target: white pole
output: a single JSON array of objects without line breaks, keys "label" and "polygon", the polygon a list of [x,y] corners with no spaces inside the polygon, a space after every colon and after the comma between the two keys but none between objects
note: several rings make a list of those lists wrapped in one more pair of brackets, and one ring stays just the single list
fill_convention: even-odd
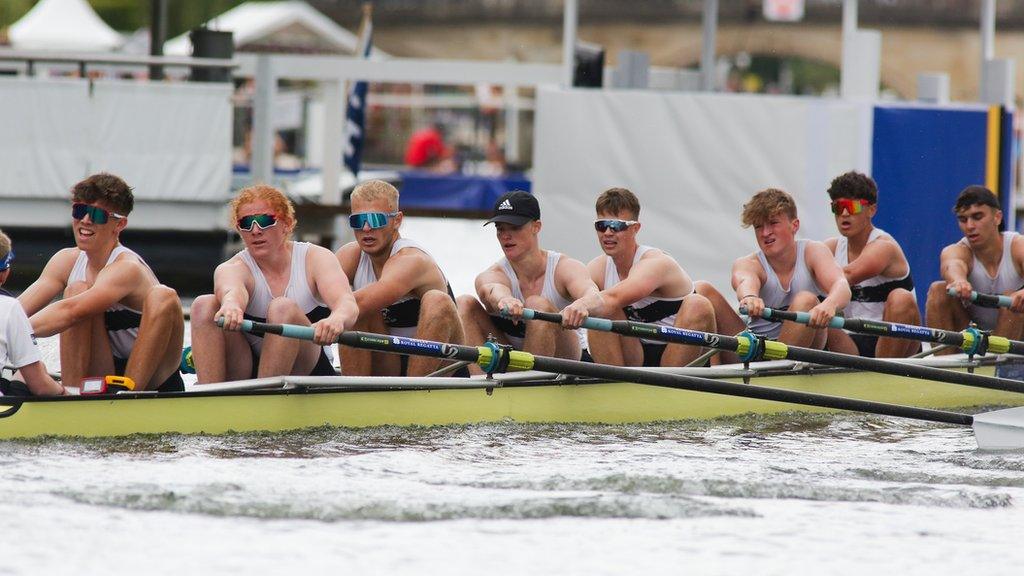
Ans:
[{"label": "white pole", "polygon": [[577,37],[578,15],[578,4],[577,0],[565,0],[563,19],[563,55],[562,64],[563,68],[562,81],[562,86],[568,88],[572,87],[573,81],[575,62],[575,45]]},{"label": "white pole", "polygon": [[703,28],[702,33],[702,47],[700,71],[702,91],[715,91],[715,77],[716,39],[718,15],[718,0],[704,0],[702,15]]},{"label": "white pole", "polygon": [[980,26],[982,55],[982,64],[986,61],[994,58],[994,48],[996,19],[995,14],[996,4],[996,0],[983,0],[981,7]]},{"label": "white pole", "polygon": [[251,141],[250,175],[253,183],[273,184],[273,154],[275,135],[273,124],[273,108],[277,90],[277,80],[271,55],[260,54],[257,58],[253,107],[253,121]]},{"label": "white pole", "polygon": [[842,46],[841,85],[840,92],[843,97],[847,97],[853,88],[853,76],[856,56],[855,43],[855,37],[858,26],[858,0],[843,0],[842,23]]}]

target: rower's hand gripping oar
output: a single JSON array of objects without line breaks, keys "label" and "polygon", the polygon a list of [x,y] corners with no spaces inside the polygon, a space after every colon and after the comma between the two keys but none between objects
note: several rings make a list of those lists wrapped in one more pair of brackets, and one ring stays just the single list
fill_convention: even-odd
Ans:
[{"label": "rower's hand gripping oar", "polygon": [[[1004,295],[980,293],[976,291],[971,291],[970,301],[978,306],[988,308],[1009,308],[1012,304],[1012,299]],[[958,291],[951,289],[947,289],[947,294],[952,297],[959,297]]]},{"label": "rower's hand gripping oar", "polygon": [[[974,416],[952,412],[904,406],[752,385],[718,381],[699,377],[612,366],[546,357],[500,347],[479,346],[475,347],[354,331],[339,335],[338,343],[347,346],[385,352],[474,362],[485,368],[495,362],[495,354],[508,370],[537,370],[605,380],[632,382],[663,387],[797,404],[954,424],[973,427],[979,447],[983,449],[1024,449],[1024,408],[997,411]],[[283,324],[268,324],[244,320],[240,329],[253,333],[278,335],[312,341],[313,331],[311,327]]]},{"label": "rower's hand gripping oar", "polygon": [[[1024,354],[1024,342],[1011,340],[998,336],[991,335],[973,328],[957,332],[912,325],[872,320],[845,318],[836,316],[829,323],[829,327],[883,337],[890,337],[957,346],[968,355],[982,355],[988,352],[999,354],[1009,353]],[[807,325],[811,316],[806,312],[792,312],[765,308],[760,316],[767,320],[778,322],[791,321]]]},{"label": "rower's hand gripping oar", "polygon": [[[921,365],[855,356],[833,352],[792,346],[776,341],[764,339],[747,332],[735,337],[680,328],[622,320],[611,320],[589,317],[584,323],[585,328],[614,332],[625,336],[638,337],[666,342],[714,348],[737,353],[742,361],[777,360],[787,359],[799,361],[936,381],[969,386],[1024,393],[1024,383],[1006,378],[959,372]],[[524,309],[523,318],[553,322],[561,322],[560,315]]]}]

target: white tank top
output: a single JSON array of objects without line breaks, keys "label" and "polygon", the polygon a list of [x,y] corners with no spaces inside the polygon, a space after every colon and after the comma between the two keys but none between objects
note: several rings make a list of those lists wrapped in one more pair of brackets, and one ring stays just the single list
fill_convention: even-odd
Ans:
[{"label": "white tank top", "polygon": [[[844,310],[844,315],[849,318],[876,320],[881,321],[883,317],[885,301],[874,297],[861,297],[857,296],[864,293],[863,289],[886,284],[891,284],[893,289],[900,287],[908,287],[916,302],[916,290],[911,282],[899,282],[910,278],[909,264],[907,274],[900,277],[890,277],[879,275],[862,281],[851,288],[854,297]],[[834,259],[841,268],[849,265],[848,239],[844,236],[838,236]],[[896,242],[889,234],[878,228],[874,228],[868,236],[867,245],[879,238],[885,238]],[[886,291],[884,296],[889,295]]]},{"label": "white tank top", "polygon": [[[789,288],[784,290],[775,271],[769,264],[762,250],[756,253],[762,267],[766,274],[766,280],[760,289],[759,296],[764,302],[765,306],[779,310],[787,310],[794,295],[802,291],[808,291],[820,296],[825,294],[816,283],[806,263],[805,254],[805,249],[809,239],[796,240],[797,252],[795,268]],[[758,318],[751,318],[749,328],[756,334],[769,339],[777,339],[781,330],[781,323],[774,322]]]},{"label": "white tank top", "polygon": [[[1020,289],[1024,284],[1024,279],[1018,272],[1012,258],[1011,246],[1018,233],[1007,231],[1002,233],[1003,237],[1003,252],[995,277],[990,277],[982,263],[974,255],[974,261],[968,279],[975,291],[990,294],[1002,294]],[[971,305],[969,309],[971,319],[978,324],[979,328],[985,330],[994,330],[998,316],[998,309],[987,308]],[[960,243],[970,248],[970,244],[966,238],[961,238]]]},{"label": "white tank top", "polygon": [[[138,331],[141,321],[141,311],[132,309],[116,302],[104,312],[104,319],[112,353],[116,357],[124,360],[128,359],[138,336]],[[88,258],[85,252],[80,251],[67,281],[68,284],[80,281],[85,281]],[[121,254],[128,253],[138,257],[141,262],[148,267],[138,254],[122,245],[118,244],[111,253],[104,267],[108,266],[116,260]]]},{"label": "white tank top", "polygon": [[[292,245],[292,252],[288,284],[283,295],[295,302],[312,323],[329,316],[330,310],[327,305],[314,295],[308,281],[306,270],[306,257],[310,243],[294,241]],[[265,323],[270,302],[275,298],[263,273],[246,248],[239,253],[254,279],[254,288],[244,313],[246,319]],[[249,333],[244,334],[257,355],[261,352],[263,338]],[[323,348],[328,357],[333,360],[332,348],[328,346]]]},{"label": "white tank top", "polygon": [[[668,327],[675,327],[676,316],[684,298],[665,298],[650,296],[646,296],[626,306],[623,311],[628,319],[637,322],[651,323]],[[607,257],[606,261],[604,281],[604,289],[606,290],[616,285],[621,281],[615,263],[611,257]],[[653,248],[649,246],[639,245],[633,259],[632,266],[635,266],[646,252]],[[642,343],[655,345],[665,345],[664,342],[640,338]]]},{"label": "white tank top", "polygon": [[[548,250],[547,259],[544,278],[540,295],[552,303],[557,310],[561,310],[573,302],[562,296],[555,287],[555,270],[561,256],[559,252]],[[503,258],[499,263],[510,280],[512,296],[522,302],[526,302],[516,273],[507,258]],[[506,336],[511,344],[517,349],[521,349],[524,337],[506,332]],[[580,342],[581,349],[586,347],[586,341],[585,330],[577,330],[577,336]]]},{"label": "white tank top", "polygon": [[[382,316],[390,334],[403,337],[415,338],[417,330],[420,308],[420,299],[410,294],[406,294],[390,305],[381,310]],[[354,291],[362,288],[378,281],[371,259],[365,252],[361,252],[357,269],[353,279],[352,286]],[[402,237],[395,241],[390,251],[389,258],[404,248],[414,248],[426,254],[435,264],[445,281],[448,293],[454,300],[453,294],[446,277],[431,254],[419,243],[407,238]]]}]

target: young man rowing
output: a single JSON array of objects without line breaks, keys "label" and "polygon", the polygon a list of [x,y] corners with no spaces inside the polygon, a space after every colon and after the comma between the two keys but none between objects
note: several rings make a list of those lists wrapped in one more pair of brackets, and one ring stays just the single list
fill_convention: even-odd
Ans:
[{"label": "young man rowing", "polygon": [[[694,292],[693,281],[675,259],[661,250],[638,244],[640,204],[633,192],[623,188],[611,188],[597,198],[595,227],[599,243],[604,253],[587,264],[591,277],[599,289],[603,304],[602,316],[616,320],[622,319],[709,332],[716,332],[714,310],[708,299]],[[612,332],[588,331],[589,351],[596,362],[622,366],[684,366],[701,354],[701,347],[674,344],[668,345],[659,341],[625,337]]]},{"label": "young man rowing", "polygon": [[[66,394],[64,387],[50,376],[44,363],[29,320],[19,302],[6,290],[0,288],[0,369],[10,368],[18,372],[22,381],[9,381],[0,376],[0,395],[23,395],[50,396]],[[4,284],[10,275],[14,254],[10,238],[0,230],[0,286]]]},{"label": "young man rowing", "polygon": [[[476,277],[475,283],[478,299],[468,295],[459,296],[459,311],[466,329],[468,344],[481,345],[489,334],[494,336],[498,341],[535,354],[578,360],[583,356],[583,332],[578,330],[586,318],[600,309],[602,302],[597,288],[584,265],[579,261],[554,251],[540,249],[539,234],[542,228],[539,204],[534,196],[526,192],[514,191],[504,195],[495,203],[493,216],[486,224],[494,223],[498,242],[506,256]],[[543,322],[523,322],[522,315],[523,308],[562,313],[564,330],[554,324]]]},{"label": "young man rowing", "polygon": [[[231,203],[232,220],[246,248],[217,267],[214,276],[214,294],[197,297],[192,306],[192,350],[199,384],[252,378],[288,375],[336,375],[332,361],[331,346],[342,332],[354,325],[358,311],[347,280],[332,252],[320,246],[291,240],[296,221],[292,203],[282,192],[270,186],[258,185],[241,190]],[[243,319],[265,322],[297,324],[314,327],[314,341],[306,342],[275,335],[260,336],[238,332]],[[223,318],[223,329],[215,322]]]},{"label": "young man rowing", "polygon": [[[61,250],[50,259],[39,278],[20,295],[19,300],[30,318],[36,336],[44,337],[59,333],[62,381],[75,386],[86,376],[124,375],[132,380],[137,390],[181,391],[184,387],[179,372],[184,326],[181,304],[175,291],[159,283],[152,271],[139,255],[120,244],[119,235],[126,227],[134,202],[132,191],[123,180],[111,174],[101,173],[89,177],[72,187],[71,217],[76,247]],[[63,299],[50,303],[61,294]]]},{"label": "young man rowing", "polygon": [[[900,246],[892,236],[873,226],[872,219],[877,211],[878,192],[876,183],[868,176],[855,172],[848,172],[835,178],[828,189],[833,214],[841,236],[829,238],[825,242],[852,287],[852,298],[844,313],[847,318],[878,320],[915,325],[920,324],[920,315],[909,264]],[[832,327],[829,331],[828,346],[830,350],[869,357],[908,357],[919,349],[919,344],[911,340],[850,333]]]},{"label": "young man rowing", "polygon": [[[1010,339],[1020,339],[1024,333],[1024,238],[1015,232],[999,232],[1003,214],[995,194],[981,186],[969,186],[959,194],[953,210],[964,237],[959,241],[943,249],[940,259],[940,270],[943,280],[933,283],[929,289],[926,307],[926,319],[929,326],[954,331],[962,330],[973,321],[979,328]],[[969,300],[971,291],[1011,296],[1011,307],[997,310],[975,306]],[[948,296],[947,289],[956,290],[957,297]]]},{"label": "young man rowing", "polygon": [[[823,348],[826,342],[828,322],[849,303],[851,292],[846,278],[827,247],[821,242],[794,238],[800,226],[795,201],[788,193],[775,189],[766,189],[754,195],[743,208],[742,221],[744,227],[753,227],[759,251],[734,261],[732,272],[732,283],[741,307],[746,308],[750,317],[750,329],[759,336],[801,347]],[[735,334],[745,328],[743,322],[720,293],[707,283],[698,281],[698,292],[708,297],[714,306],[719,329],[725,334]],[[781,310],[810,312],[810,321],[807,326],[789,321],[781,324],[762,319],[760,315],[765,307]]]},{"label": "young man rowing", "polygon": [[[356,240],[342,247],[336,255],[352,284],[359,311],[357,330],[459,344],[465,341],[449,282],[432,256],[417,242],[401,236],[400,231],[403,215],[399,208],[399,193],[395,187],[384,181],[373,180],[360,184],[352,193],[350,223]],[[343,373],[347,375],[425,376],[441,368],[442,360],[420,356],[405,356],[341,347]]]}]

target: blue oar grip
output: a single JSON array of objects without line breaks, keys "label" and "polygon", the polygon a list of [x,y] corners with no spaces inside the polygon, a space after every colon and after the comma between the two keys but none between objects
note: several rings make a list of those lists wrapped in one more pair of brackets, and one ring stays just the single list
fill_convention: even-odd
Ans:
[{"label": "blue oar grip", "polygon": [[589,317],[583,321],[582,328],[591,329],[601,331],[612,331],[613,327],[613,323],[610,319]]},{"label": "blue oar grip", "polygon": [[[1000,307],[1001,308],[1009,308],[1012,303],[1012,299],[1008,296],[996,294],[985,294],[975,291],[971,291],[970,300],[979,303],[979,305]],[[947,294],[953,297],[959,296],[956,290],[947,288]]]}]

